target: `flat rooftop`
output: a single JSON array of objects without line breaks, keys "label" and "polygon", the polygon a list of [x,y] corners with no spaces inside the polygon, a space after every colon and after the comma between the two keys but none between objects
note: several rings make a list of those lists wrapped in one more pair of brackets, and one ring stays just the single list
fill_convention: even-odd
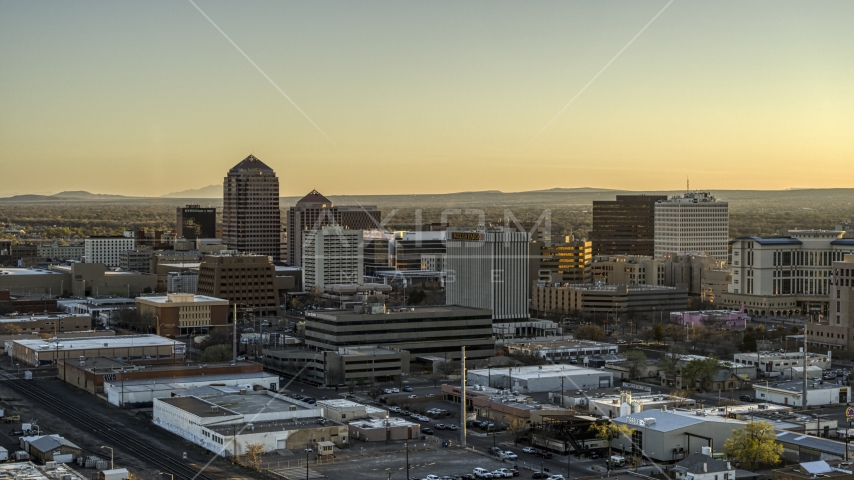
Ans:
[{"label": "flat rooftop", "polygon": [[319,318],[326,317],[347,317],[348,319],[357,318],[365,318],[374,317],[378,315],[392,315],[421,316],[435,314],[463,313],[476,314],[489,314],[491,317],[491,310],[451,305],[451,306],[408,307],[390,308],[384,313],[372,314],[358,313],[351,309],[347,310],[342,309],[328,310],[321,310],[307,311],[305,315],[308,319],[315,315]]},{"label": "flat rooftop", "polygon": [[317,401],[317,405],[328,406],[338,408],[364,408],[365,406],[359,403],[348,400],[342,399],[330,399],[328,400],[323,400]]},{"label": "flat rooftop", "polygon": [[[138,300],[143,302],[161,304],[166,305],[174,303],[184,303],[187,301],[178,299],[173,296],[145,296],[143,297],[138,297]],[[225,304],[228,304],[228,300],[222,299],[221,298],[192,294],[192,302],[213,302]],[[183,294],[185,295],[189,298],[189,294]]]},{"label": "flat rooftop", "polygon": [[40,275],[63,275],[68,272],[58,272],[45,269],[35,268],[0,268],[0,277],[5,276],[17,276]]},{"label": "flat rooftop", "polygon": [[391,427],[412,426],[417,425],[416,423],[399,417],[389,417],[388,419],[382,418],[353,420],[350,425],[360,428],[369,429],[385,429],[387,425]]},{"label": "flat rooftop", "polygon": [[9,323],[30,322],[48,320],[79,319],[91,319],[90,315],[80,314],[43,314],[39,315],[26,315],[28,316],[21,315],[5,317],[0,317],[0,323]]},{"label": "flat rooftop", "polygon": [[262,393],[248,392],[244,395],[238,394],[224,394],[202,398],[191,396],[164,398],[160,400],[177,407],[191,414],[202,417],[221,416],[211,410],[211,406],[216,406],[220,412],[227,411],[234,415],[243,415],[251,418],[252,415],[294,411],[291,407],[295,407],[296,411],[310,411],[315,410],[320,411],[321,409],[295,400],[285,396]]},{"label": "flat rooftop", "polygon": [[129,348],[146,346],[153,347],[179,345],[183,345],[183,343],[173,340],[155,335],[126,335],[126,336],[70,338],[60,342],[58,347],[56,342],[48,342],[42,339],[26,340],[14,340],[15,343],[32,350],[39,351],[61,350],[68,351],[87,350],[107,348]]},{"label": "flat rooftop", "polygon": [[[798,393],[803,391],[803,379],[783,382],[769,383],[767,390],[773,390],[784,391],[794,393]],[[808,379],[807,384],[808,390],[818,390],[838,388],[845,388],[847,385],[840,385],[835,383],[827,382],[822,383],[820,380],[816,380]],[[752,387],[757,390],[765,390],[766,388],[764,384],[758,383]]]},{"label": "flat rooftop", "polygon": [[[732,424],[734,429],[742,427],[746,423],[741,421],[716,416],[707,416],[697,415],[693,412],[683,411],[678,410],[665,412],[657,409],[653,409],[613,419],[614,422],[633,425],[634,426],[643,424],[644,429],[666,432],[709,422],[726,423]],[[647,419],[654,419],[654,422],[647,421]]]},{"label": "flat rooftop", "polygon": [[[311,429],[323,426],[341,426],[344,424],[318,416],[288,420],[265,422],[251,422],[236,424],[236,431],[240,434],[278,432],[289,430]],[[224,426],[205,427],[208,429],[222,435],[231,436],[235,430],[235,424],[231,424]]]},{"label": "flat rooftop", "polygon": [[125,388],[139,386],[150,389],[155,385],[162,385],[169,389],[177,390],[189,388],[198,386],[192,384],[203,383],[212,384],[225,381],[236,381],[245,380],[245,383],[240,383],[240,385],[250,385],[256,381],[263,381],[265,386],[269,386],[268,383],[277,382],[278,384],[279,376],[264,372],[258,372],[256,373],[243,373],[221,374],[185,376],[181,377],[150,379],[138,379],[110,382],[104,382],[118,386],[123,384]]},{"label": "flat rooftop", "polygon": [[481,376],[501,376],[509,374],[513,377],[532,379],[538,378],[568,376],[573,375],[609,374],[611,373],[603,370],[568,365],[558,364],[556,365],[526,366],[518,367],[468,370],[468,373]]}]

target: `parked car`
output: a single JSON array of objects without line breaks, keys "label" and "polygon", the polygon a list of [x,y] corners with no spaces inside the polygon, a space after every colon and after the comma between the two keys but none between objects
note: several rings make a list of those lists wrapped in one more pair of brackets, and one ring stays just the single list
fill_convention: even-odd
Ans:
[{"label": "parked car", "polygon": [[547,480],[565,480],[563,476],[559,474],[549,476]]},{"label": "parked car", "polygon": [[490,447],[488,451],[490,455],[495,455],[497,456],[502,454],[503,452],[503,450],[501,448],[497,447]]},{"label": "parked car", "polygon": [[413,399],[413,398],[417,398],[417,395],[416,395],[412,394],[414,395],[409,395],[408,398]]},{"label": "parked car", "polygon": [[619,340],[618,339],[616,343],[621,345],[623,344],[627,344],[627,341],[622,339]]},{"label": "parked car", "polygon": [[491,472],[483,468],[478,467],[473,469],[473,474],[478,478],[493,478],[493,476]]},{"label": "parked car", "polygon": [[513,476],[511,472],[505,468],[501,468],[496,470],[492,472],[493,478],[510,478]]},{"label": "parked car", "polygon": [[513,468],[509,469],[509,471],[512,475],[513,477],[520,476],[520,472],[516,469]]},{"label": "parked car", "polygon": [[408,386],[406,386],[402,388],[403,392],[411,392],[413,391],[412,387]]},{"label": "parked car", "polygon": [[553,456],[551,452],[543,451],[538,451],[535,456],[545,459],[551,459]]},{"label": "parked car", "polygon": [[449,424],[448,426],[447,424],[447,429],[453,431],[459,430],[459,427],[453,424]]},{"label": "parked car", "polygon": [[518,455],[511,451],[507,451],[503,452],[502,458],[510,460],[514,460],[518,459]]},{"label": "parked car", "polygon": [[389,411],[395,413],[400,413],[401,411],[401,409],[400,408],[396,406],[393,406],[389,408]]},{"label": "parked car", "polygon": [[441,480],[441,478],[435,475],[428,475],[423,479],[426,480]]},{"label": "parked car", "polygon": [[532,474],[532,478],[535,479],[545,479],[549,477],[549,474],[548,474],[544,472],[535,472]]},{"label": "parked car", "polygon": [[474,475],[470,474],[464,474],[460,476],[459,475],[459,480],[475,480],[476,477]]},{"label": "parked car", "polygon": [[422,428],[421,431],[423,434],[432,435],[434,434],[433,430],[432,430],[429,428]]},{"label": "parked car", "polygon": [[429,394],[427,394],[426,397],[434,397],[435,395],[431,393]]},{"label": "parked car", "polygon": [[749,402],[753,402],[753,398],[749,395],[742,395],[739,397],[740,401]]},{"label": "parked car", "polygon": [[392,393],[400,393],[400,390],[397,388],[391,388],[390,391]]},{"label": "parked car", "polygon": [[439,423],[441,424],[436,424],[435,427],[438,430],[445,430],[447,428],[446,425]]},{"label": "parked car", "polygon": [[521,450],[525,453],[532,453],[530,454],[536,453],[536,449],[535,449],[532,447],[525,447]]}]

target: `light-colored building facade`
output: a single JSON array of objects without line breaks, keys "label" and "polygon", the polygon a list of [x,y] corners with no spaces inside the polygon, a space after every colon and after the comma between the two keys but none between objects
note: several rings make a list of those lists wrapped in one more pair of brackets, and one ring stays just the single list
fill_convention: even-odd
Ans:
[{"label": "light-colored building facade", "polygon": [[[299,347],[269,350],[264,352],[263,365],[269,370],[296,376],[308,383],[327,386],[345,385],[351,382],[369,384],[391,380],[410,373],[410,363],[411,357],[408,351],[391,348],[366,346],[364,347],[342,347],[335,350],[316,350]],[[364,368],[369,364],[372,368]]]},{"label": "light-colored building facade", "polygon": [[324,226],[318,229],[302,231],[302,260],[303,288],[307,291],[315,287],[322,289],[325,285],[361,284],[364,280],[364,263],[362,245],[363,238],[361,230],[349,230],[339,226]]},{"label": "light-colored building facade", "polygon": [[758,237],[742,237],[732,240],[732,281],[723,299],[724,305],[735,309],[744,303],[748,314],[759,316],[785,316],[797,314],[810,314],[814,319],[821,315],[827,315],[831,288],[833,262],[842,261],[846,254],[854,254],[854,239],[843,238],[844,231],[806,230],[790,230],[787,237],[764,238]]},{"label": "light-colored building facade", "polygon": [[152,322],[151,326],[158,335],[167,336],[205,334],[216,328],[225,329],[228,323],[229,305],[228,300],[186,293],[171,293],[164,296],[154,296],[136,297],[136,303],[137,315],[142,318],[149,318]]},{"label": "light-colored building facade", "polygon": [[608,388],[613,386],[613,375],[610,371],[566,365],[538,365],[532,366],[467,370],[467,383],[472,386],[477,385],[495,388],[499,388],[526,393],[531,393],[568,390],[584,390],[602,388]]},{"label": "light-colored building facade", "polygon": [[120,253],[135,249],[135,239],[131,237],[95,237],[88,237],[84,239],[84,259],[85,263],[102,263],[109,267],[120,267]]},{"label": "light-colored building facade", "polygon": [[524,232],[496,229],[487,231],[465,232],[448,232],[447,253],[445,265],[446,281],[446,304],[492,310],[493,320],[523,320],[528,318],[528,286],[529,282],[528,247],[528,235]]},{"label": "light-colored building facade", "polygon": [[38,257],[42,257],[54,260],[65,261],[71,260],[78,261],[85,256],[85,247],[84,243],[74,243],[63,245],[56,243],[50,244],[39,244],[37,247]]},{"label": "light-colored building facade", "polygon": [[288,247],[288,258],[290,266],[302,266],[303,252],[303,239],[302,232],[318,230],[325,226],[337,225],[349,230],[369,230],[379,228],[381,212],[374,206],[335,206],[331,201],[316,190],[312,190],[288,210],[287,217]]},{"label": "light-colored building facade", "polygon": [[346,425],[324,418],[322,407],[314,407],[281,395],[270,392],[246,392],[245,396],[236,394],[204,396],[181,396],[154,399],[153,415],[155,424],[194,443],[223,456],[243,455],[247,444],[262,443],[265,452],[284,449],[317,449],[320,442],[331,442],[340,447],[348,442],[348,429]]},{"label": "light-colored building facade", "polygon": [[125,271],[132,271],[142,273],[152,273],[151,269],[151,265],[153,257],[153,249],[149,246],[138,246],[133,249],[125,251],[119,253],[119,267]]},{"label": "light-colored building facade", "polygon": [[807,324],[808,342],[812,345],[817,345],[831,348],[847,350],[854,349],[854,255],[845,255],[842,261],[834,261],[832,265],[832,276],[829,288],[829,313],[818,321]]},{"label": "light-colored building facade", "polygon": [[[767,377],[776,377],[785,378],[787,373],[791,375],[792,368],[803,368],[804,364],[804,356],[802,352],[781,353],[775,352],[758,352],[756,353],[738,353],[733,355],[733,362],[738,365],[753,366],[763,375]],[[816,353],[808,352],[807,361],[808,367],[817,367],[823,370],[831,368],[831,362],[832,358],[830,350],[826,353]]]},{"label": "light-colored building facade", "polygon": [[251,154],[229,170],[224,180],[223,203],[223,242],[232,249],[244,253],[269,256],[273,261],[278,261],[280,256],[281,211],[279,205],[279,181],[273,169]]},{"label": "light-colored building facade", "polygon": [[708,192],[689,191],[682,195],[655,203],[655,258],[660,258],[667,254],[694,253],[704,253],[712,256],[722,262],[727,262],[729,233],[728,224],[728,203],[720,201]]}]

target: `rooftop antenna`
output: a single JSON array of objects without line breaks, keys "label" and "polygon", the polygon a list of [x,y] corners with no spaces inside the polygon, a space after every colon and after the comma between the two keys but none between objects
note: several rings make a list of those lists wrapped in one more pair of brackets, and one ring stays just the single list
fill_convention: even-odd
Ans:
[{"label": "rooftop antenna", "polygon": [[690,181],[688,176],[686,176],[686,191],[689,192],[690,192]]}]

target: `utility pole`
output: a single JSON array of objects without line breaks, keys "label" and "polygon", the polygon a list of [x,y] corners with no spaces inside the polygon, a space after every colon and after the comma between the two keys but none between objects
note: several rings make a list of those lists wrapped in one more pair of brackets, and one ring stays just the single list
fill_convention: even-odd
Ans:
[{"label": "utility pole", "polygon": [[[460,393],[461,403],[461,416],[460,423],[461,421],[460,429],[461,435],[460,444],[462,448],[466,448],[467,415],[466,392],[466,346],[461,346],[461,389]],[[407,480],[409,479],[408,460],[408,442],[407,445]]]},{"label": "utility pole", "polygon": [[[410,473],[409,458],[408,439],[405,443],[406,451],[406,480],[410,480]],[[464,428],[466,427],[463,427],[463,431],[465,431]],[[464,346],[463,349],[465,348]],[[464,444],[463,447],[465,446]]]},{"label": "utility pole", "polygon": [[807,401],[808,375],[808,346],[807,348],[808,322],[804,328],[804,336],[803,357],[804,361],[803,372],[803,385],[802,408],[806,409],[808,404]]},{"label": "utility pole", "polygon": [[233,356],[232,361],[236,363],[237,361],[237,306],[235,303],[233,311]]},{"label": "utility pole", "polygon": [[564,378],[565,377],[561,376],[561,395],[560,404],[562,408],[565,408],[564,401]]}]

